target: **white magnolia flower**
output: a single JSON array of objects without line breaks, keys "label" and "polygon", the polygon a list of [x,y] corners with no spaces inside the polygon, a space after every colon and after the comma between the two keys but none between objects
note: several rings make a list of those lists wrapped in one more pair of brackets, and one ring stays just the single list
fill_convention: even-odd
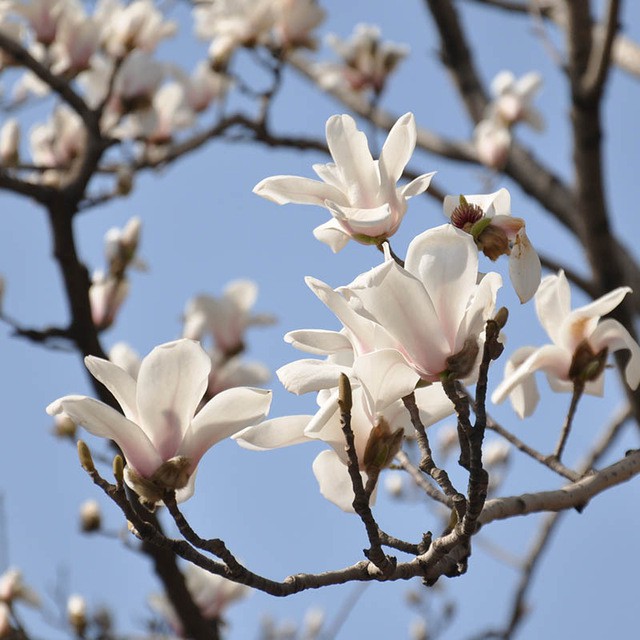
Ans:
[{"label": "white magnolia flower", "polygon": [[516,350],[507,363],[505,369],[505,378],[492,394],[492,401],[499,404],[509,395],[514,409],[521,418],[533,413],[539,399],[534,373],[539,370],[544,371],[553,390],[557,392],[572,392],[576,382],[584,385],[584,393],[602,396],[604,380],[603,372],[608,352],[627,349],[632,353],[625,370],[625,378],[630,388],[635,389],[640,383],[640,348],[623,326],[615,319],[600,319],[617,307],[631,290],[629,287],[620,287],[582,307],[572,310],[569,283],[561,270],[557,275],[550,275],[543,279],[535,298],[537,316],[553,342],[540,348],[527,346]]},{"label": "white magnolia flower", "polygon": [[335,291],[319,281],[307,279],[308,283],[321,300],[333,311],[350,333],[352,342],[358,345],[358,354],[364,354],[384,348],[400,352],[406,364],[422,379],[430,382],[439,381],[444,374],[449,378],[466,378],[473,375],[479,350],[479,340],[486,321],[493,313],[497,291],[501,284],[501,277],[495,273],[486,274],[478,284],[478,253],[471,236],[450,225],[443,225],[418,235],[409,245],[404,269],[391,259],[358,277],[350,284]]},{"label": "white magnolia flower", "polygon": [[377,94],[382,92],[389,76],[397,66],[409,53],[409,47],[382,40],[379,26],[365,24],[357,24],[349,40],[342,40],[334,34],[329,34],[326,41],[342,59],[341,63],[319,63],[314,67],[320,86],[329,90],[346,90],[358,92],[370,90]]},{"label": "white magnolia flower", "polygon": [[407,113],[394,124],[383,146],[379,160],[372,159],[365,134],[357,129],[355,121],[348,115],[332,116],[326,123],[327,141],[334,163],[313,165],[313,169],[322,181],[293,176],[275,176],[262,181],[253,189],[255,193],[278,204],[294,203],[319,205],[328,209],[333,217],[330,221],[316,228],[313,233],[319,240],[329,245],[335,253],[341,250],[351,238],[365,244],[380,244],[396,232],[407,210],[407,199],[425,192],[434,173],[423,174],[403,187],[396,186],[413,152],[416,142],[416,126],[413,114]]},{"label": "white magnolia flower", "polygon": [[36,40],[47,47],[52,44],[56,38],[59,25],[67,12],[82,11],[80,4],[72,0],[29,0],[31,1],[20,3],[15,3],[12,9],[26,19],[33,34]]},{"label": "white magnolia flower", "polygon": [[489,105],[488,112],[490,116],[498,118],[509,127],[520,121],[524,121],[538,131],[544,129],[544,121],[541,115],[531,103],[542,84],[542,76],[536,72],[529,72],[517,80],[511,71],[500,71],[491,83],[491,92],[494,97],[493,102]]},{"label": "white magnolia flower", "polygon": [[140,238],[142,222],[139,217],[133,216],[122,229],[115,227],[108,230],[104,237],[105,247],[105,254],[109,267],[109,271],[113,276],[123,275],[129,266],[142,270],[146,269],[146,265],[137,255],[137,250],[140,242]]},{"label": "white magnolia flower", "polygon": [[97,269],[92,276],[92,281],[89,291],[89,298],[93,322],[96,327],[100,330],[109,328],[115,320],[117,314],[129,293],[129,284],[126,278],[105,273]]},{"label": "white magnolia flower", "polygon": [[[414,431],[408,412],[400,398],[414,391],[418,376],[407,369],[400,354],[391,350],[383,350],[361,357],[354,362],[353,373],[351,423],[359,467],[365,485],[369,477],[377,478],[381,470],[390,464],[401,446],[404,435],[412,435]],[[322,390],[318,395],[319,410],[314,416],[300,415],[275,418],[236,434],[234,438],[244,448],[262,451],[317,440],[325,441],[332,448],[319,453],[313,464],[313,470],[323,496],[347,512],[353,512],[354,494],[347,466],[348,462],[338,400],[338,392],[336,388]],[[452,413],[452,405],[438,385],[415,390],[416,399],[425,427]]]},{"label": "white magnolia flower", "polygon": [[539,257],[527,237],[524,219],[511,216],[509,192],[503,188],[494,193],[485,195],[445,196],[444,211],[454,226],[472,235],[479,249],[492,260],[496,260],[500,255],[508,255],[510,277],[515,290],[522,304],[531,299],[539,286],[541,277],[541,267]]},{"label": "white magnolia flower", "polygon": [[276,42],[281,48],[290,49],[301,47],[315,49],[317,44],[311,32],[324,21],[326,13],[319,5],[316,0],[276,0],[274,6],[274,24],[273,28]]},{"label": "white magnolia flower", "polygon": [[50,416],[64,411],[94,435],[114,440],[123,452],[127,464],[125,475],[127,483],[151,503],[160,502],[163,490],[178,489],[178,500],[184,500],[192,495],[196,468],[203,454],[216,443],[246,427],[264,419],[271,401],[271,392],[262,389],[238,388],[228,390],[217,395],[195,413],[207,387],[211,361],[205,351],[193,340],[179,340],[158,346],[142,361],[137,380],[112,362],[91,356],[85,358],[85,364],[94,377],[106,386],[122,407],[124,415],[101,402],[85,396],[66,396],[57,400],[46,408]]},{"label": "white magnolia flower", "polygon": [[[250,595],[252,589],[245,585],[233,582],[221,576],[210,573],[196,565],[190,564],[185,568],[185,583],[188,590],[204,618],[208,620],[218,620],[231,604]],[[175,632],[182,637],[184,631],[181,621],[168,597],[163,594],[152,594],[149,598],[149,605],[163,616]]]},{"label": "white magnolia flower", "polygon": [[184,87],[186,105],[195,113],[201,113],[210,105],[212,101],[221,99],[226,93],[232,82],[228,75],[215,72],[211,67],[209,63],[204,60],[198,63],[190,77],[179,68],[173,70]]},{"label": "white magnolia flower", "polygon": [[201,340],[208,334],[212,336],[216,348],[228,357],[234,355],[244,348],[244,333],[248,327],[256,325],[269,325],[275,323],[275,318],[267,314],[254,314],[250,313],[257,297],[258,289],[254,282],[247,280],[236,280],[228,284],[219,298],[207,295],[199,295],[188,302],[184,315],[183,337],[192,339]]},{"label": "white magnolia flower", "polygon": [[94,19],[86,16],[81,8],[77,10],[66,14],[59,27],[55,41],[51,47],[50,53],[54,61],[52,71],[70,78],[90,68],[92,58],[99,49],[100,41],[101,25]]}]

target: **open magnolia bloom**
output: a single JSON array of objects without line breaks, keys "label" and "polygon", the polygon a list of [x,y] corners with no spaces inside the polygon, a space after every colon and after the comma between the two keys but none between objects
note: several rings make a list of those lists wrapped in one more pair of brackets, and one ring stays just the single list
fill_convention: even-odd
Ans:
[{"label": "open magnolia bloom", "polygon": [[[403,436],[413,434],[414,430],[407,410],[400,399],[414,390],[419,376],[406,366],[403,356],[395,350],[388,349],[374,352],[356,359],[353,366],[351,423],[359,467],[365,485],[369,479],[376,481],[380,471],[389,466],[402,445]],[[348,459],[345,448],[345,438],[341,424],[341,414],[338,402],[338,390],[334,388],[323,388],[318,395],[319,411],[314,415],[296,415],[272,419],[243,431],[233,436],[242,447],[255,450],[266,450],[297,444],[311,440],[323,440],[332,448],[321,452],[313,462],[313,470],[323,496],[347,512],[353,512],[354,493],[348,470]],[[423,423],[427,427],[453,412],[453,407],[439,384],[419,389],[414,393]],[[297,370],[304,379],[304,374],[300,365]]]},{"label": "open magnolia bloom", "polygon": [[326,123],[326,136],[333,163],[312,165],[322,182],[303,177],[289,176],[275,176],[262,181],[252,190],[257,194],[278,204],[294,203],[319,205],[328,209],[333,217],[330,221],[316,228],[313,233],[317,239],[329,245],[334,252],[340,251],[351,237],[360,243],[379,245],[396,232],[407,210],[407,199],[425,192],[434,173],[421,175],[403,187],[396,186],[416,145],[416,127],[413,113],[407,113],[396,122],[390,131],[377,161],[372,158],[365,134],[357,129],[355,121],[348,115],[333,115]]},{"label": "open magnolia bloom", "polygon": [[539,286],[541,277],[541,267],[539,258],[526,234],[525,221],[521,218],[512,217],[510,209],[510,193],[503,188],[496,192],[484,195],[446,196],[444,202],[444,213],[450,218],[453,225],[472,235],[479,250],[493,261],[502,255],[508,255],[510,277],[515,290],[522,304],[531,299]]},{"label": "open magnolia bloom", "polygon": [[524,121],[537,131],[542,131],[544,127],[544,120],[542,116],[532,103],[542,84],[542,76],[536,72],[530,72],[517,79],[511,71],[502,71],[496,75],[491,84],[491,89],[494,99],[488,108],[489,116],[500,119],[507,126],[511,126],[518,122]]},{"label": "open magnolia bloom", "polygon": [[534,373],[539,370],[544,371],[553,390],[557,392],[572,392],[575,384],[583,385],[585,394],[602,395],[604,380],[603,372],[608,352],[627,348],[631,353],[625,372],[626,382],[634,390],[640,383],[640,347],[621,324],[612,318],[601,321],[601,317],[616,308],[630,291],[630,287],[620,287],[584,306],[571,310],[569,284],[562,270],[556,275],[551,275],[544,278],[535,297],[537,315],[553,343],[538,348],[528,346],[517,349],[507,362],[505,369],[505,378],[492,394],[492,401],[499,404],[509,395],[514,409],[520,417],[526,417],[534,411],[539,399]]},{"label": "open magnolia bloom", "polygon": [[308,283],[321,300],[336,314],[347,330],[358,354],[363,355],[372,351],[388,348],[398,351],[403,357],[406,367],[413,369],[422,380],[432,382],[441,380],[443,376],[449,379],[469,379],[475,374],[485,322],[493,313],[497,293],[502,281],[498,273],[487,273],[478,284],[478,253],[471,236],[447,224],[427,231],[414,238],[409,245],[404,269],[391,259],[358,277],[350,284],[335,291],[319,281],[308,279]]},{"label": "open magnolia bloom", "polygon": [[221,392],[204,405],[196,415],[196,410],[207,387],[211,361],[200,345],[193,341],[183,339],[158,346],[142,360],[136,381],[126,370],[109,361],[91,356],[85,357],[85,364],[94,377],[107,387],[119,403],[125,416],[105,404],[89,397],[73,395],[60,398],[47,407],[47,413],[54,415],[63,411],[94,435],[114,440],[121,449],[126,461],[125,476],[127,483],[149,503],[159,503],[165,490],[177,490],[177,499],[182,502],[193,494],[196,468],[203,454],[219,441],[265,418],[271,402],[271,392],[262,389],[236,388]]},{"label": "open magnolia bloom", "polygon": [[244,332],[249,326],[262,325],[272,325],[275,321],[274,316],[267,314],[255,314],[249,313],[257,298],[258,288],[254,282],[247,280],[236,280],[229,283],[225,288],[222,296],[218,298],[207,295],[199,295],[188,302],[184,314],[183,337],[193,339],[202,340],[207,333],[212,335],[216,349],[220,351],[229,357],[239,353],[244,347]]}]

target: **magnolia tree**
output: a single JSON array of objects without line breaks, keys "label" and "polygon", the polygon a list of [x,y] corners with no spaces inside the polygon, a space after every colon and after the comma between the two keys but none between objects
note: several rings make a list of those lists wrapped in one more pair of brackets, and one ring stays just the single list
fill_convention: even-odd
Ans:
[{"label": "magnolia tree", "polygon": [[[640,421],[640,352],[634,323],[639,312],[640,266],[630,246],[640,230],[631,208],[630,94],[636,96],[640,50],[623,28],[631,19],[618,1],[501,1],[343,4],[310,0],[210,0],[187,5],[117,0],[0,0],[0,67],[3,92],[0,137],[0,186],[4,192],[3,302],[6,427],[0,621],[0,638],[314,638],[353,637],[513,637],[518,634],[630,635],[634,619],[627,581],[639,570],[634,549],[637,509],[620,488],[640,473],[637,431]],[[593,614],[582,606],[595,575],[608,586]],[[535,573],[564,521],[568,532],[539,576]],[[255,599],[235,619],[231,604],[253,592]],[[263,306],[275,313],[253,312],[260,286]],[[63,441],[77,442],[77,459]],[[246,359],[251,349],[267,363]]]}]

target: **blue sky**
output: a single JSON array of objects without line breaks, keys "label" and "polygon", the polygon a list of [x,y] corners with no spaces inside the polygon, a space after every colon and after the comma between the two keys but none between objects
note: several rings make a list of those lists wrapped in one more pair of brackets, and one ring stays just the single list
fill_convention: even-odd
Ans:
[{"label": "blue sky", "polygon": [[[311,163],[326,161],[317,153],[277,151],[246,145],[216,142],[171,167],[139,176],[131,197],[78,216],[79,255],[93,268],[102,266],[103,233],[136,214],[144,220],[141,254],[151,267],[148,273],[131,275],[131,294],[113,328],[103,334],[107,346],[124,339],[142,354],[180,335],[180,316],[189,297],[202,292],[219,295],[227,282],[240,276],[255,280],[261,288],[256,310],[277,314],[277,326],[250,332],[248,357],[266,362],[272,370],[300,356],[281,340],[285,332],[299,328],[337,328],[336,320],[304,285],[303,276],[312,275],[338,287],[381,260],[376,250],[352,243],[337,256],[313,238],[311,230],[327,218],[324,210],[293,205],[279,207],[250,193],[260,179],[277,174],[311,175]],[[5,436],[0,476],[7,547],[3,553],[48,600],[59,572],[65,573],[69,591],[83,594],[91,605],[113,605],[120,630],[140,628],[147,592],[160,589],[147,562],[117,541],[79,535],[76,511],[83,500],[96,497],[103,505],[107,529],[121,528],[123,516],[101,496],[78,465],[74,447],[53,439],[44,406],[66,393],[91,393],[78,356],[49,350],[15,339],[1,326],[0,343]],[[195,496],[183,509],[202,536],[222,538],[255,571],[280,580],[291,572],[316,572],[354,563],[367,543],[362,523],[321,498],[310,465],[320,448],[312,444],[261,454],[244,451],[229,441],[214,448],[201,463]],[[528,603],[534,608],[519,637],[628,637],[635,625],[635,576],[640,569],[633,532],[639,524],[635,483],[627,484],[596,500],[580,515],[572,511],[548,552]],[[421,1],[402,2],[323,2],[330,15],[322,30],[346,37],[356,22],[378,23],[387,39],[411,45],[411,56],[400,67],[381,103],[393,113],[414,112],[420,125],[456,138],[467,138],[472,129],[437,58],[437,40]],[[543,135],[520,128],[517,136],[565,178],[571,176],[567,89],[562,75],[527,18],[507,21],[501,13],[481,10],[472,3],[459,3],[485,81],[506,67],[518,75],[537,68],[546,80],[537,104],[549,123]],[[66,313],[43,213],[27,202],[1,194],[0,270],[8,284],[6,311],[29,327],[65,323]],[[638,82],[615,70],[609,87],[605,117],[608,192],[615,228],[629,241],[639,237],[640,227],[634,208],[640,148],[637,143]],[[458,612],[448,637],[464,637],[504,621],[518,573],[476,547],[467,576],[447,581],[433,598],[455,600]],[[513,214],[525,217],[533,245],[579,269],[585,268],[580,249],[516,187],[475,167],[461,167],[418,152],[410,165],[422,172],[438,170],[437,183],[454,193],[483,193],[488,177],[511,190]],[[338,637],[408,637],[408,625],[415,616],[405,603],[408,589],[422,590],[418,582],[368,586]],[[331,621],[354,584],[278,600],[258,593],[229,611],[230,638],[255,638],[263,615],[300,622],[309,606],[322,607]],[[323,137],[325,119],[345,109],[287,71],[284,90],[273,106],[274,130]],[[496,418],[534,446],[549,452],[554,445],[570,397],[550,395],[541,379],[545,401],[533,417],[521,422],[506,405],[490,409]],[[565,456],[575,462],[621,400],[616,376],[609,372],[605,399],[586,398],[581,404]],[[376,513],[384,530],[412,540],[441,523],[422,503],[396,505],[382,493]],[[511,312],[507,349],[547,341],[530,305],[520,307],[508,284],[499,295]],[[414,234],[444,221],[438,204],[427,196],[413,200],[393,248],[401,254]],[[560,486],[558,479],[534,463],[516,458],[502,491],[506,495]],[[482,535],[512,554],[526,551],[536,530],[536,517],[492,525]],[[273,416],[313,412],[314,398],[289,395],[273,377]],[[184,37],[161,52],[189,67],[207,47],[190,39],[187,24]],[[640,39],[640,7],[628,2],[623,19],[627,33]],[[29,616],[41,638],[65,637]],[[629,433],[615,448],[617,458],[638,443]],[[503,365],[499,362],[491,375],[499,381]],[[238,63],[248,70],[252,63],[243,55]],[[184,10],[176,8],[175,17],[185,20]],[[560,42],[551,28],[548,42]],[[576,293],[573,305],[585,303]]]}]

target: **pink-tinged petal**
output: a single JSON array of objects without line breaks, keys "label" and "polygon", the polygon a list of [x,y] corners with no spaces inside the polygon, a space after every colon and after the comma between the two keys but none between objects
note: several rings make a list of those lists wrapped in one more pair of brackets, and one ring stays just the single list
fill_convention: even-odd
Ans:
[{"label": "pink-tinged petal", "polygon": [[315,205],[324,206],[324,201],[328,199],[337,202],[347,204],[347,200],[341,191],[331,185],[304,177],[290,176],[275,176],[263,180],[254,187],[253,192],[260,196],[277,204],[281,205],[290,203]]},{"label": "pink-tinged petal", "polygon": [[264,451],[299,444],[311,440],[304,432],[312,416],[308,415],[295,415],[271,419],[254,426],[248,427],[231,437],[243,448],[256,451]]},{"label": "pink-tinged petal", "polygon": [[583,339],[588,339],[595,329],[601,317],[609,313],[619,305],[627,294],[633,290],[629,287],[619,287],[590,303],[574,310],[569,314],[562,325],[560,337],[562,345],[570,351],[574,350]]},{"label": "pink-tinged petal", "polygon": [[527,415],[526,410],[532,411],[534,407],[530,406],[535,399],[531,392],[531,385],[527,382],[536,371],[541,370],[554,377],[561,379],[567,379],[568,374],[571,363],[571,354],[565,350],[554,345],[547,345],[535,350],[520,365],[510,372],[495,390],[491,397],[493,403],[499,404],[517,387],[523,384],[528,385],[524,392],[524,402],[519,407],[523,412],[521,417]]},{"label": "pink-tinged petal", "polygon": [[111,392],[122,408],[126,417],[134,422],[137,422],[136,387],[136,382],[131,375],[118,366],[107,360],[88,355],[85,359],[85,365],[92,375],[106,387]]},{"label": "pink-tinged petal", "polygon": [[149,437],[164,460],[174,457],[208,385],[209,374],[211,367],[211,359],[198,343],[184,339],[165,344],[155,348],[143,359],[138,377],[137,392],[137,402],[140,426]]},{"label": "pink-tinged petal", "polygon": [[351,237],[344,229],[337,220],[333,219],[317,227],[313,231],[313,235],[320,241],[328,245],[334,253],[337,253],[346,246]]},{"label": "pink-tinged petal", "polygon": [[392,214],[389,204],[386,203],[378,207],[365,209],[346,207],[341,206],[327,200],[326,206],[337,221],[342,224],[346,231],[353,235],[360,234],[374,238],[384,236],[390,235],[395,232],[394,216]]},{"label": "pink-tinged petal", "polygon": [[[328,450],[320,453],[313,462],[313,472],[318,482],[321,494],[327,499],[335,504],[345,512],[354,513],[352,504],[355,498],[347,466],[343,463],[334,451]],[[374,489],[370,503],[374,504],[377,493]],[[366,484],[367,478],[365,473],[361,472],[363,484]]]},{"label": "pink-tinged petal", "polygon": [[339,379],[341,373],[350,374],[350,367],[341,366],[323,360],[303,359],[285,365],[277,370],[276,374],[287,391],[298,395],[310,392],[337,387]]},{"label": "pink-tinged petal", "polygon": [[349,351],[353,349],[350,341],[344,333],[340,332],[325,330],[296,330],[285,334],[284,340],[299,350],[318,355],[326,355],[342,351]]},{"label": "pink-tinged petal", "polygon": [[400,199],[407,199],[421,194],[427,190],[433,177],[436,172],[432,172],[420,175],[408,183],[407,185],[400,187],[398,195]]},{"label": "pink-tinged petal", "polygon": [[379,159],[379,166],[382,184],[388,183],[394,189],[397,182],[401,176],[415,148],[417,135],[414,114],[407,113],[398,119],[391,129],[381,151]]},{"label": "pink-tinged petal", "polygon": [[541,267],[540,260],[535,250],[528,239],[525,230],[523,229],[517,234],[515,243],[511,251],[509,259],[509,270],[512,283],[521,303],[527,302],[534,296],[541,282]]},{"label": "pink-tinged petal", "polygon": [[412,392],[420,379],[418,375],[399,351],[391,349],[383,349],[360,357],[355,360],[353,367],[353,373],[360,380],[367,403],[370,415],[374,417],[384,411],[388,406]]},{"label": "pink-tinged petal", "polygon": [[397,342],[399,348],[409,355],[412,363],[425,375],[439,374],[445,367],[445,360],[451,353],[446,336],[433,304],[421,282],[394,262],[386,262],[359,277],[355,282],[342,290],[348,298],[355,297],[361,304],[367,314],[383,327]]},{"label": "pink-tinged petal", "polygon": [[440,331],[444,333],[450,346],[454,348],[458,330],[464,316],[471,294],[475,291],[477,278],[478,252],[471,236],[449,224],[445,224],[427,231],[414,238],[409,245],[405,262],[405,269],[421,281],[433,304],[441,327]]},{"label": "pink-tinged petal", "polygon": [[163,461],[147,436],[137,425],[126,418],[116,410],[92,398],[81,396],[66,396],[57,400],[47,407],[47,414],[55,415],[63,411],[69,415],[73,421],[84,426],[86,430],[96,436],[110,439],[116,442],[122,451],[128,464],[132,466],[141,476],[150,477],[156,471]]},{"label": "pink-tinged petal", "polygon": [[222,391],[211,399],[196,415],[186,433],[176,455],[183,455],[191,460],[191,471],[196,467],[199,461],[206,451],[218,442],[246,428],[264,420],[269,410],[272,397],[271,391],[254,388],[239,387]]},{"label": "pink-tinged petal", "polygon": [[[332,156],[343,177],[343,181],[349,190],[349,201],[351,205],[358,205],[366,207],[375,205],[379,189],[379,180],[378,171],[369,150],[367,139],[365,134],[357,129],[355,121],[349,115],[339,115],[330,117],[326,124],[326,134],[328,146]],[[328,196],[328,199],[343,204],[343,199],[337,200]]]},{"label": "pink-tinged petal", "polygon": [[631,389],[636,389],[640,383],[640,346],[632,337],[624,326],[614,319],[605,319],[599,323],[595,330],[589,338],[589,342],[596,352],[606,347],[612,352],[623,349],[630,350],[630,357],[625,369],[625,376],[627,383]]},{"label": "pink-tinged petal", "polygon": [[[454,406],[444,391],[441,384],[437,383],[428,386],[414,390],[416,402],[419,409],[422,422],[426,427],[430,426],[454,413]],[[413,432],[413,426],[410,431]]]},{"label": "pink-tinged petal", "polygon": [[541,282],[535,296],[535,302],[536,312],[540,322],[553,342],[558,345],[562,345],[561,336],[561,329],[564,322],[571,312],[571,297],[569,285],[562,269],[557,275],[546,276]]}]

